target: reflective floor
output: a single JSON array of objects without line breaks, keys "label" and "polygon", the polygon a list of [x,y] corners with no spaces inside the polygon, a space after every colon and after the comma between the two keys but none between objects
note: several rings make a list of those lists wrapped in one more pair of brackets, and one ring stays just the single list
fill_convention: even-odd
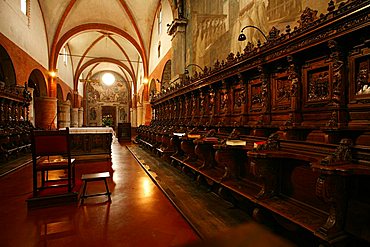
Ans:
[{"label": "reflective floor", "polygon": [[[31,164],[5,176],[0,178],[0,221],[1,225],[0,236],[0,246],[114,246],[176,246],[191,242],[198,239],[197,235],[181,215],[148,176],[123,144],[114,143],[112,147],[112,165],[108,168],[112,174],[108,184],[111,192],[112,203],[108,203],[105,196],[88,198],[83,205],[72,204],[45,208],[28,209],[26,201],[32,194],[32,175]],[[91,171],[96,172],[94,163],[88,164],[83,163],[77,165],[77,173],[79,174]],[[104,184],[94,182],[88,184],[88,192],[93,193],[104,188]]]}]

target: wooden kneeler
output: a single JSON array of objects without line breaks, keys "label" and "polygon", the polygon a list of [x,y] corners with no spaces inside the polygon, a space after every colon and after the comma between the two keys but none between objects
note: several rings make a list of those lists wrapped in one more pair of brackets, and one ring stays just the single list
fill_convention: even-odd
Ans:
[{"label": "wooden kneeler", "polygon": [[[107,183],[107,178],[111,177],[110,176],[109,172],[102,172],[100,173],[83,174],[81,178],[81,179],[83,182],[83,192],[81,196],[81,203],[83,203],[85,198],[99,196],[107,195],[108,197],[108,201],[111,201],[110,192]],[[104,181],[105,185],[106,191],[105,193],[100,193],[87,195],[86,192],[87,183],[94,181]]]}]

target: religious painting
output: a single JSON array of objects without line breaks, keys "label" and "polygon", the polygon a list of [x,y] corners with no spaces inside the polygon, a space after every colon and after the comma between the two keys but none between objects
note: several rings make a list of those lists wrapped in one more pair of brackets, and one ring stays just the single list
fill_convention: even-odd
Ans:
[{"label": "religious painting", "polygon": [[[86,85],[87,103],[87,119],[87,126],[101,126],[103,123],[103,119],[108,118],[105,116],[109,115],[112,120],[112,122],[116,127],[118,123],[129,122],[129,117],[127,113],[129,110],[129,91],[127,87],[127,83],[123,81],[117,80],[114,85],[110,86],[105,85],[95,78],[99,78],[99,75],[95,75]],[[108,113],[104,113],[104,109],[114,109]]]}]

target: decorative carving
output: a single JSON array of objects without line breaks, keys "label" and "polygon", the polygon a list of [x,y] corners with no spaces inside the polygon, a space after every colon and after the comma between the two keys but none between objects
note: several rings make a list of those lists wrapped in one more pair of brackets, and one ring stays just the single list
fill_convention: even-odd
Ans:
[{"label": "decorative carving", "polygon": [[369,72],[368,67],[370,63],[369,59],[361,61],[358,64],[358,71],[356,75],[356,94],[359,95],[366,94],[370,94],[370,89]]},{"label": "decorative carving", "polygon": [[191,94],[192,109],[191,110],[192,112],[191,113],[192,117],[194,117],[196,112],[196,101],[195,96],[193,91]]},{"label": "decorative carving", "polygon": [[334,11],[335,9],[335,5],[333,0],[330,0],[328,4],[328,6],[327,11],[330,12]]},{"label": "decorative carving", "polygon": [[307,7],[306,8],[303,12],[300,17],[300,20],[298,21],[299,25],[300,29],[301,28],[305,27],[309,25],[316,20],[317,20],[318,17],[316,16],[318,11],[316,10],[312,10],[311,8]]},{"label": "decorative carving", "polygon": [[209,92],[209,103],[208,108],[210,113],[212,114],[213,112],[213,110],[215,102],[215,93],[212,87],[210,87]]},{"label": "decorative carving", "polygon": [[228,139],[232,139],[236,140],[234,139],[239,139],[240,137],[240,131],[238,131],[235,127],[227,138]]},{"label": "decorative carving", "polygon": [[252,43],[248,41],[248,42],[245,48],[244,49],[244,54],[247,54],[251,52],[254,48],[254,44],[252,44]]},{"label": "decorative carving", "polygon": [[258,70],[260,74],[260,79],[262,83],[261,87],[262,105],[262,106],[267,107],[269,104],[269,97],[268,80],[265,74],[265,72],[262,66],[258,66]]},{"label": "decorative carving", "polygon": [[219,69],[220,68],[220,64],[219,60],[216,60],[215,64],[214,65],[215,70]]},{"label": "decorative carving", "polygon": [[263,150],[276,151],[280,149],[279,135],[278,133],[274,133],[270,135],[265,143],[258,145],[255,149],[254,147],[254,151],[261,151]]},{"label": "decorative carving", "polygon": [[338,127],[338,116],[337,111],[333,111],[329,120],[327,124],[326,122],[326,127],[329,127],[334,128]]},{"label": "decorative carving", "polygon": [[235,54],[231,52],[231,54],[230,52],[226,59],[227,60],[227,64],[232,63],[234,61],[235,55]]},{"label": "decorative carving", "polygon": [[235,92],[234,99],[234,105],[238,107],[241,107],[244,102],[245,102],[246,96],[246,91],[244,87],[242,89]]},{"label": "decorative carving", "polygon": [[333,165],[336,163],[348,163],[352,161],[352,149],[353,143],[351,139],[350,139],[345,138],[340,141],[340,144],[336,150],[333,154],[328,156],[324,158],[321,162],[322,165],[326,165],[328,166]]},{"label": "decorative carving", "polygon": [[221,102],[220,106],[221,110],[225,110],[227,107],[228,99],[228,95],[227,91],[222,91],[220,97],[221,95],[221,100],[220,104]]},{"label": "decorative carving", "polygon": [[290,85],[289,81],[283,80],[284,79],[280,80],[278,79],[276,82],[276,101],[277,103],[289,100],[290,98],[290,89],[291,83]]},{"label": "decorative carving", "polygon": [[334,103],[339,104],[341,100],[342,88],[342,81],[343,75],[342,77],[343,70],[342,68],[344,63],[342,60],[341,52],[340,51],[337,42],[333,40],[328,41],[328,46],[331,50],[330,58],[332,59],[333,63],[333,99]]},{"label": "decorative carving", "polygon": [[319,198],[325,202],[330,204],[329,215],[324,225],[319,228],[318,230],[320,233],[328,238],[334,236],[343,230],[345,214],[346,200],[347,196],[346,191],[346,186],[344,178],[339,176],[330,176],[322,174],[318,177],[316,184],[316,194]]},{"label": "decorative carving", "polygon": [[252,95],[252,99],[251,100],[252,104],[258,104],[262,103],[262,97],[260,96],[263,96],[259,93],[256,93]]},{"label": "decorative carving", "polygon": [[268,40],[269,42],[274,40],[278,38],[279,36],[280,30],[276,29],[278,28],[272,27],[270,31],[268,36]]},{"label": "decorative carving", "polygon": [[290,82],[291,83],[290,88],[290,96],[293,97],[297,97],[298,89],[299,83],[300,85],[299,79],[299,75],[297,71],[297,69],[292,56],[288,56],[287,59],[289,64],[288,71],[288,79]]},{"label": "decorative carving", "polygon": [[329,74],[327,70],[323,71],[317,71],[310,73],[309,72],[308,81],[308,88],[309,86],[308,99],[311,100],[322,100],[327,98],[329,94]]},{"label": "decorative carving", "polygon": [[200,114],[203,115],[204,115],[205,111],[205,97],[203,91],[200,91],[199,97],[200,105],[199,103],[200,110]]},{"label": "decorative carving", "polygon": [[291,113],[290,112],[289,117],[283,125],[287,127],[289,126],[293,126],[294,119],[293,118],[293,114]]}]

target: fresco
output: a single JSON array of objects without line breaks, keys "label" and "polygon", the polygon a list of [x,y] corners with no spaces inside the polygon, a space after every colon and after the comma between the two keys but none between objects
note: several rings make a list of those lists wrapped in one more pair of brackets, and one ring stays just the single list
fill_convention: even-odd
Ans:
[{"label": "fresco", "polygon": [[114,125],[116,125],[119,123],[129,122],[128,116],[127,112],[129,112],[129,92],[127,88],[126,83],[122,81],[116,81],[114,85],[110,86],[107,86],[103,84],[98,80],[99,76],[93,77],[86,86],[87,98],[87,111],[88,120],[87,122],[88,126],[101,126],[104,113],[102,109],[109,107],[115,109],[112,118],[115,120]]},{"label": "fresco", "polygon": [[[191,41],[187,48],[187,63],[194,62],[202,67],[207,66],[212,66],[217,59],[222,60],[226,58],[230,51],[234,53],[242,52],[249,41],[256,45],[258,41],[264,42],[264,37],[259,31],[253,28],[246,28],[243,33],[247,36],[247,40],[242,42],[237,40],[242,28],[248,25],[252,25],[257,27],[267,36],[272,27],[277,27],[283,34],[288,24],[292,29],[299,24],[297,22],[303,10],[307,7],[318,11],[318,16],[321,13],[327,13],[327,9],[329,0],[283,0],[215,0],[211,1],[203,0],[192,0],[190,6],[191,11],[188,15],[189,25],[189,30],[192,29]],[[336,5],[346,0],[336,0]]]}]

